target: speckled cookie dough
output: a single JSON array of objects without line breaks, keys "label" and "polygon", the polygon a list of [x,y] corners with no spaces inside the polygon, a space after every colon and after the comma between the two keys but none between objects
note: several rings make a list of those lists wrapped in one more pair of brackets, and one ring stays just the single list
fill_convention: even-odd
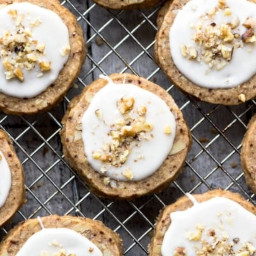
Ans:
[{"label": "speckled cookie dough", "polygon": [[[157,85],[143,78],[129,74],[114,74],[109,77],[117,86],[126,83],[146,90],[161,98],[175,118],[176,126],[175,131],[171,131],[171,127],[164,122],[162,123],[162,127],[159,133],[163,134],[167,139],[172,133],[176,133],[171,151],[167,151],[167,156],[155,171],[144,178],[140,178],[136,180],[136,173],[129,169],[124,170],[116,179],[112,177],[106,176],[106,170],[104,166],[99,171],[95,171],[89,162],[88,155],[85,154],[84,145],[86,149],[86,140],[83,144],[82,131],[82,119],[84,114],[88,109],[95,95],[109,83],[106,79],[101,79],[97,80],[83,90],[81,95],[72,100],[63,119],[63,128],[60,134],[62,142],[64,155],[69,164],[82,176],[84,180],[90,187],[92,191],[100,196],[121,199],[130,199],[161,191],[171,183],[179,174],[182,171],[185,160],[191,144],[191,139],[190,132],[184,120],[181,112],[170,95],[163,89]],[[124,141],[119,131],[123,131],[129,128],[125,126],[117,129],[117,133],[110,132],[111,136],[117,136],[121,141],[121,147],[129,145],[128,139],[135,138],[140,144],[140,139],[150,140],[152,127],[150,121],[148,124],[148,112],[145,116],[140,110],[141,117],[137,120],[143,120],[138,123],[132,121],[127,123],[133,127],[126,135]],[[130,155],[137,151],[129,152],[129,146],[126,154],[126,150],[121,151],[125,154],[118,154],[119,151],[115,152],[115,139],[113,145],[106,146],[102,144],[102,150],[99,152],[93,152],[92,157],[105,164],[109,158],[110,164],[122,167],[119,162],[127,163],[131,160]],[[113,152],[118,161],[105,154],[109,147]],[[125,106],[131,109],[133,108],[132,100],[126,102]],[[143,155],[140,159],[140,153],[138,153],[138,159],[134,159],[134,162],[138,162],[145,157]],[[95,111],[95,115],[101,118],[101,111]],[[137,167],[134,171],[139,175],[144,175],[144,173],[140,173]],[[120,111],[124,105],[121,104],[118,109],[112,111]],[[129,113],[124,113],[125,116],[129,116]],[[136,134],[132,133],[135,128]],[[117,120],[119,125],[122,123]],[[115,125],[111,127],[115,129]]]},{"label": "speckled cookie dough", "polygon": [[[11,175],[11,180],[9,192],[7,196],[6,200],[0,208],[0,226],[1,226],[10,220],[16,212],[21,206],[25,201],[24,175],[22,166],[15,152],[12,142],[6,133],[2,130],[0,130],[0,150],[3,155],[0,160],[1,162],[4,161],[3,157],[4,157],[9,167]],[[1,169],[0,172],[4,172],[4,169]],[[1,179],[3,178],[3,174],[1,174]]]},{"label": "speckled cookie dough", "polygon": [[[84,62],[86,53],[83,32],[78,24],[74,15],[64,7],[60,5],[59,1],[46,1],[30,0],[26,1],[20,0],[0,0],[0,4],[6,6],[0,10],[4,12],[5,8],[9,8],[8,15],[8,22],[12,22],[12,26],[16,23],[16,32],[7,30],[2,32],[0,36],[1,60],[1,69],[6,80],[6,89],[1,88],[0,97],[0,110],[8,114],[22,115],[25,114],[33,114],[46,111],[51,108],[62,99],[67,90],[71,87],[74,80],[77,76]],[[56,51],[53,47],[47,47],[48,43],[41,34],[37,31],[50,29],[49,26],[45,27],[44,19],[34,19],[22,14],[22,4],[31,6],[38,10],[48,11],[52,13],[52,19],[58,19],[63,29],[67,43],[61,45],[62,40],[58,42]],[[46,83],[39,93],[35,91],[38,83],[42,83],[45,78]],[[25,85],[27,89],[21,90]],[[29,84],[31,80],[34,84]],[[38,37],[43,39],[36,40]],[[55,65],[60,62],[58,67]],[[26,23],[26,27],[22,26]]]},{"label": "speckled cookie dough", "polygon": [[[36,219],[30,219],[24,222],[19,224],[11,230],[5,238],[0,245],[0,255],[13,256],[17,255],[26,242],[36,233],[43,230],[45,231],[48,229],[66,229],[77,232],[77,235],[83,237],[87,239],[95,245],[100,251],[101,255],[105,256],[106,255],[121,256],[123,252],[122,242],[118,234],[117,234],[105,226],[101,221],[93,220],[88,218],[68,216],[62,216],[53,215],[49,216]],[[58,244],[58,237],[57,237],[51,241],[51,245],[55,247],[56,251],[60,251],[53,255],[65,255],[68,253],[68,255],[76,255],[74,254],[69,254],[73,252],[66,252],[63,244]],[[33,253],[36,255],[52,255],[47,253],[46,251],[39,251]],[[99,255],[94,253],[93,247],[89,251],[90,255]]]}]

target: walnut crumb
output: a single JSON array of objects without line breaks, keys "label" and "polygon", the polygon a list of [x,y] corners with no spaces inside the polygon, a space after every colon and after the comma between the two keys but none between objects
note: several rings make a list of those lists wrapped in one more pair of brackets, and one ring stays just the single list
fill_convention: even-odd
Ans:
[{"label": "walnut crumb", "polygon": [[103,178],[103,182],[105,185],[109,185],[110,183],[110,178],[109,177],[105,177]]},{"label": "walnut crumb", "polygon": [[60,49],[60,52],[61,56],[65,56],[69,54],[70,50],[70,46],[67,45],[65,46]]},{"label": "walnut crumb", "polygon": [[246,100],[246,98],[245,94],[240,94],[239,93],[238,98],[241,102],[245,102]]},{"label": "walnut crumb", "polygon": [[[25,81],[24,71],[30,71],[39,67],[41,70],[40,75],[43,72],[50,71],[51,67],[50,61],[40,62],[41,57],[45,56],[45,45],[40,43],[32,37],[32,29],[34,25],[31,23],[25,26],[23,23],[24,19],[24,15],[19,14],[17,10],[10,10],[8,13],[11,17],[16,27],[15,33],[9,30],[3,32],[0,36],[0,58],[2,62],[5,72],[4,71],[6,80],[15,79],[15,78],[21,82]],[[37,25],[39,25],[39,20],[36,20]],[[41,77],[38,74],[37,77]]]},{"label": "walnut crumb", "polygon": [[122,172],[122,175],[129,180],[132,180],[133,178],[133,173],[131,169],[129,168],[128,168]]},{"label": "walnut crumb", "polygon": [[51,70],[51,62],[47,62],[44,61],[40,62],[40,70],[43,72],[47,72]]},{"label": "walnut crumb", "polygon": [[184,247],[177,247],[174,252],[173,256],[186,256],[187,255],[186,250]]},{"label": "walnut crumb", "polygon": [[168,135],[172,134],[172,130],[170,125],[166,125],[164,128],[164,133]]}]

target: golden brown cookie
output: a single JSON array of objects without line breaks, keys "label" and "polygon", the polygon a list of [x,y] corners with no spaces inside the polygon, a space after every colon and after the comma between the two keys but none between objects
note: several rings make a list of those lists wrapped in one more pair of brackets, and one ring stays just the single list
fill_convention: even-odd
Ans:
[{"label": "golden brown cookie", "polygon": [[[170,219],[170,214],[175,212],[184,211],[192,207],[193,203],[188,196],[183,196],[174,203],[165,207],[161,212],[157,219],[154,233],[153,237],[149,246],[149,256],[162,256],[161,250],[165,234],[168,229],[172,224],[171,217]],[[194,199],[198,202],[203,202],[207,201],[216,197],[223,197],[231,200],[239,204],[248,211],[256,215],[256,209],[254,205],[242,198],[240,194],[227,191],[219,190],[214,190],[201,194],[193,195]],[[202,233],[200,232],[204,230],[208,232],[210,231],[207,226],[202,226],[201,222],[197,227],[201,228],[201,231],[194,233],[187,229],[187,234],[184,235],[184,239],[188,239],[194,246],[199,244],[195,242],[201,241],[200,240]],[[220,209],[218,210],[220,211],[217,215],[221,216],[221,214],[225,215],[225,213],[222,213]],[[216,236],[213,229],[212,233],[212,237]],[[185,248],[179,247],[180,251],[185,250]],[[177,255],[188,255],[186,254],[174,254]],[[241,242],[238,247],[242,247]],[[232,225],[232,222],[229,222],[229,225]],[[195,227],[198,223],[194,223]],[[239,240],[234,240],[237,241],[239,244]],[[174,256],[173,252],[170,253]],[[236,238],[235,236],[231,239]],[[214,249],[214,246],[211,248]],[[214,253],[211,255],[215,255]]]},{"label": "golden brown cookie", "polygon": [[[68,216],[62,216],[53,215],[49,216],[40,218],[42,223],[45,228],[65,228],[73,230],[77,232],[83,236],[88,239],[93,243],[99,248],[103,255],[107,255],[120,256],[123,254],[122,242],[118,234],[117,234],[105,226],[101,221],[93,220],[88,218]],[[15,256],[19,251],[28,239],[34,234],[42,229],[38,219],[31,219],[19,224],[11,230],[5,238],[0,245],[0,255],[4,255]],[[55,242],[58,238],[57,236]]]},{"label": "golden brown cookie", "polygon": [[11,173],[11,187],[7,198],[4,204],[0,209],[0,226],[1,226],[10,220],[16,212],[21,206],[25,201],[24,175],[22,166],[15,152],[12,142],[8,136],[4,131],[0,130],[0,150],[4,156],[9,166]]},{"label": "golden brown cookie", "polygon": [[241,157],[241,162],[242,168],[244,172],[245,178],[248,185],[252,190],[255,194],[256,192],[256,115],[254,115],[250,121],[248,125],[248,129],[246,133],[242,142]]},{"label": "golden brown cookie", "polygon": [[[61,70],[56,80],[52,83],[41,93],[31,98],[19,98],[2,93],[0,93],[0,110],[8,114],[22,115],[23,114],[33,114],[49,110],[57,103],[62,100],[63,96],[72,85],[73,81],[77,77],[84,62],[86,52],[84,39],[82,30],[78,24],[75,16],[67,9],[60,4],[59,1],[48,1],[30,0],[26,1],[20,0],[0,0],[0,4],[11,5],[15,3],[29,2],[30,3],[50,10],[56,13],[61,19],[68,29],[70,48],[68,53],[61,49],[55,49],[62,54],[68,54],[68,59],[67,61]],[[46,73],[49,72],[46,66],[40,64],[40,68]],[[38,74],[39,79],[41,74]],[[30,86],[37,86],[34,84]]]},{"label": "golden brown cookie", "polygon": [[96,3],[104,7],[112,9],[127,9],[144,8],[148,8],[153,6],[160,2],[159,0],[121,0],[123,1],[117,0],[94,0]]},{"label": "golden brown cookie", "polygon": [[[169,36],[169,32],[171,28],[176,16],[178,12],[183,6],[189,2],[189,0],[174,0],[174,1],[166,3],[159,12],[159,16],[157,22],[159,29],[156,36],[156,40],[154,48],[155,50],[155,57],[156,61],[167,76],[173,83],[183,91],[189,94],[194,96],[200,100],[216,104],[233,105],[240,104],[248,100],[255,98],[256,95],[255,90],[256,75],[253,75],[248,81],[241,84],[233,88],[213,89],[202,87],[194,83],[181,73],[176,66],[173,61],[170,50]],[[256,3],[256,0],[249,0],[253,3]]]},{"label": "golden brown cookie", "polygon": [[66,113],[62,121],[63,127],[60,133],[65,158],[68,162],[81,176],[88,185],[92,191],[100,196],[123,199],[130,199],[157,192],[159,192],[169,185],[181,172],[188,152],[190,148],[191,142],[190,132],[184,120],[181,112],[170,95],[163,89],[157,85],[143,78],[129,74],[114,74],[109,77],[114,83],[119,84],[126,83],[134,85],[149,91],[161,98],[167,105],[176,118],[176,134],[172,150],[162,164],[161,167],[150,176],[138,181],[128,180],[130,181],[119,181],[112,179],[106,181],[105,176],[95,171],[90,165],[84,151],[84,144],[82,139],[81,124],[81,120],[84,113],[88,108],[94,96],[108,83],[106,79],[101,79],[97,80],[83,90],[82,94],[73,99],[69,105]]}]

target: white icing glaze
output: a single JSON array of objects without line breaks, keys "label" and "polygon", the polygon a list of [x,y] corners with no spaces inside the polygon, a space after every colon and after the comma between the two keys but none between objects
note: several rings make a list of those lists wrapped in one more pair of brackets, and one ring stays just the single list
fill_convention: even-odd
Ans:
[{"label": "white icing glaze", "polygon": [[5,6],[3,4],[0,9],[0,37],[2,37],[4,31],[10,31],[15,34],[16,28],[15,22],[8,13],[11,10],[17,10],[19,14],[24,14],[25,18],[22,24],[26,27],[31,28],[29,24],[34,21],[39,19],[41,22],[39,25],[32,28],[32,38],[41,44],[45,44],[45,55],[41,57],[42,61],[51,61],[51,71],[45,72],[42,77],[37,77],[40,72],[39,67],[29,71],[24,70],[24,75],[25,79],[22,83],[17,79],[6,80],[4,73],[5,72],[1,59],[0,70],[0,91],[8,95],[21,98],[26,97],[34,97],[42,92],[55,81],[68,58],[68,54],[62,56],[60,52],[65,46],[69,46],[69,37],[68,30],[66,26],[58,15],[52,11],[27,2],[16,3]]},{"label": "white icing glaze", "polygon": [[[47,255],[51,256],[55,253],[57,253],[61,250],[65,250],[66,255],[74,254],[77,256],[102,256],[103,254],[96,245],[86,238],[77,232],[70,229],[64,228],[46,228],[31,236],[25,243],[16,255],[17,256],[26,256],[31,255],[38,256]],[[44,254],[45,251],[49,254]]]},{"label": "white icing glaze", "polygon": [[[180,48],[182,44],[196,46],[192,38],[195,32],[191,27],[191,24],[197,24],[200,16],[211,10],[218,5],[218,0],[191,0],[179,11],[170,30],[170,42],[171,54],[174,62],[178,69],[190,80],[201,87],[212,88],[214,89],[219,88],[229,88],[237,86],[249,80],[256,73],[256,51],[255,44],[246,44],[243,48],[235,49],[233,53],[232,60],[221,70],[212,69],[209,71],[208,65],[203,62],[192,61],[185,58],[181,55]],[[246,18],[251,17],[255,18],[256,8],[256,4],[245,0],[226,0],[228,8],[229,6],[233,14],[236,15],[240,20],[240,24],[237,30],[241,35],[247,30],[242,25]],[[224,17],[219,15],[214,22],[218,25],[224,23],[231,22],[231,18],[228,16]]]},{"label": "white icing glaze", "polygon": [[256,229],[254,228],[256,224],[256,216],[250,212],[246,210],[239,204],[229,199],[222,197],[217,197],[197,204],[187,210],[174,212],[170,214],[171,224],[165,234],[162,246],[162,256],[168,256],[172,255],[177,247],[182,247],[186,248],[187,255],[196,255],[195,250],[196,247],[200,248],[200,241],[190,241],[186,237],[188,233],[196,230],[196,225],[200,225],[205,227],[205,230],[202,235],[202,240],[210,241],[206,233],[214,229],[218,237],[220,237],[226,233],[228,236],[228,242],[232,243],[233,238],[239,238],[239,243],[235,244],[233,248],[236,253],[241,248],[243,244],[248,242],[255,247],[256,245]]},{"label": "white icing glaze", "polygon": [[1,151],[0,152],[1,159],[0,162],[0,183],[0,208],[4,205],[8,196],[11,186],[11,172],[8,164],[5,157]]},{"label": "white icing glaze", "polygon": [[[133,174],[133,180],[141,180],[153,174],[161,165],[171,150],[175,136],[176,130],[176,124],[174,116],[164,101],[152,93],[137,86],[130,84],[116,84],[108,79],[108,84],[97,93],[94,97],[88,108],[84,114],[82,120],[82,136],[86,155],[88,160],[91,165],[97,172],[101,172],[102,162],[93,158],[91,153],[103,147],[101,146],[112,139],[107,135],[110,130],[110,125],[114,123],[122,117],[116,106],[116,102],[123,97],[133,97],[135,101],[134,109],[138,108],[140,106],[146,106],[147,108],[146,120],[153,125],[152,133],[155,138],[148,140],[142,140],[139,147],[134,146],[126,162],[121,167],[115,167],[111,165],[104,164],[103,166],[107,171],[104,175],[117,180],[128,180],[122,174],[127,168],[131,169]],[[169,136],[163,132],[165,124],[171,127],[172,132]],[[96,117],[95,112],[99,108],[101,111],[104,122]]]}]

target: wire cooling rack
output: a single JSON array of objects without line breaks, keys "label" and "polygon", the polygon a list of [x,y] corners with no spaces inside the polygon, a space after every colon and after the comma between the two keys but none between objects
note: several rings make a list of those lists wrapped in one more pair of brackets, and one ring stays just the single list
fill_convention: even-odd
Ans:
[{"label": "wire cooling rack", "polygon": [[[12,224],[0,229],[0,237],[4,236],[12,226],[25,219],[52,214],[84,216],[101,220],[109,227],[119,233],[123,240],[124,246],[124,255],[142,256],[147,255],[147,247],[151,238],[155,220],[160,210],[167,204],[172,203],[186,192],[195,193],[201,193],[218,187],[240,193],[247,199],[253,202],[255,198],[245,183],[244,177],[241,171],[239,155],[241,146],[241,141],[246,130],[246,126],[255,109],[255,101],[251,101],[239,106],[231,107],[203,103],[183,94],[169,82],[154,61],[153,52],[154,38],[157,30],[155,21],[161,5],[148,10],[124,11],[113,11],[102,8],[90,1],[80,0],[68,0],[62,2],[77,18],[84,31],[88,52],[86,62],[74,86],[68,93],[61,104],[49,112],[33,117],[18,117],[0,114],[0,128],[4,129],[13,140],[18,155],[24,167],[26,178],[26,194],[27,202],[15,216]],[[79,94],[84,87],[102,74],[108,75],[115,72],[128,72],[137,74],[157,83],[167,90],[174,98],[181,109],[192,133],[193,141],[192,148],[188,156],[183,173],[162,193],[144,197],[134,201],[113,201],[99,198],[90,192],[81,180],[73,171],[63,158],[59,134],[61,127],[61,120],[69,102],[74,96]]]}]

